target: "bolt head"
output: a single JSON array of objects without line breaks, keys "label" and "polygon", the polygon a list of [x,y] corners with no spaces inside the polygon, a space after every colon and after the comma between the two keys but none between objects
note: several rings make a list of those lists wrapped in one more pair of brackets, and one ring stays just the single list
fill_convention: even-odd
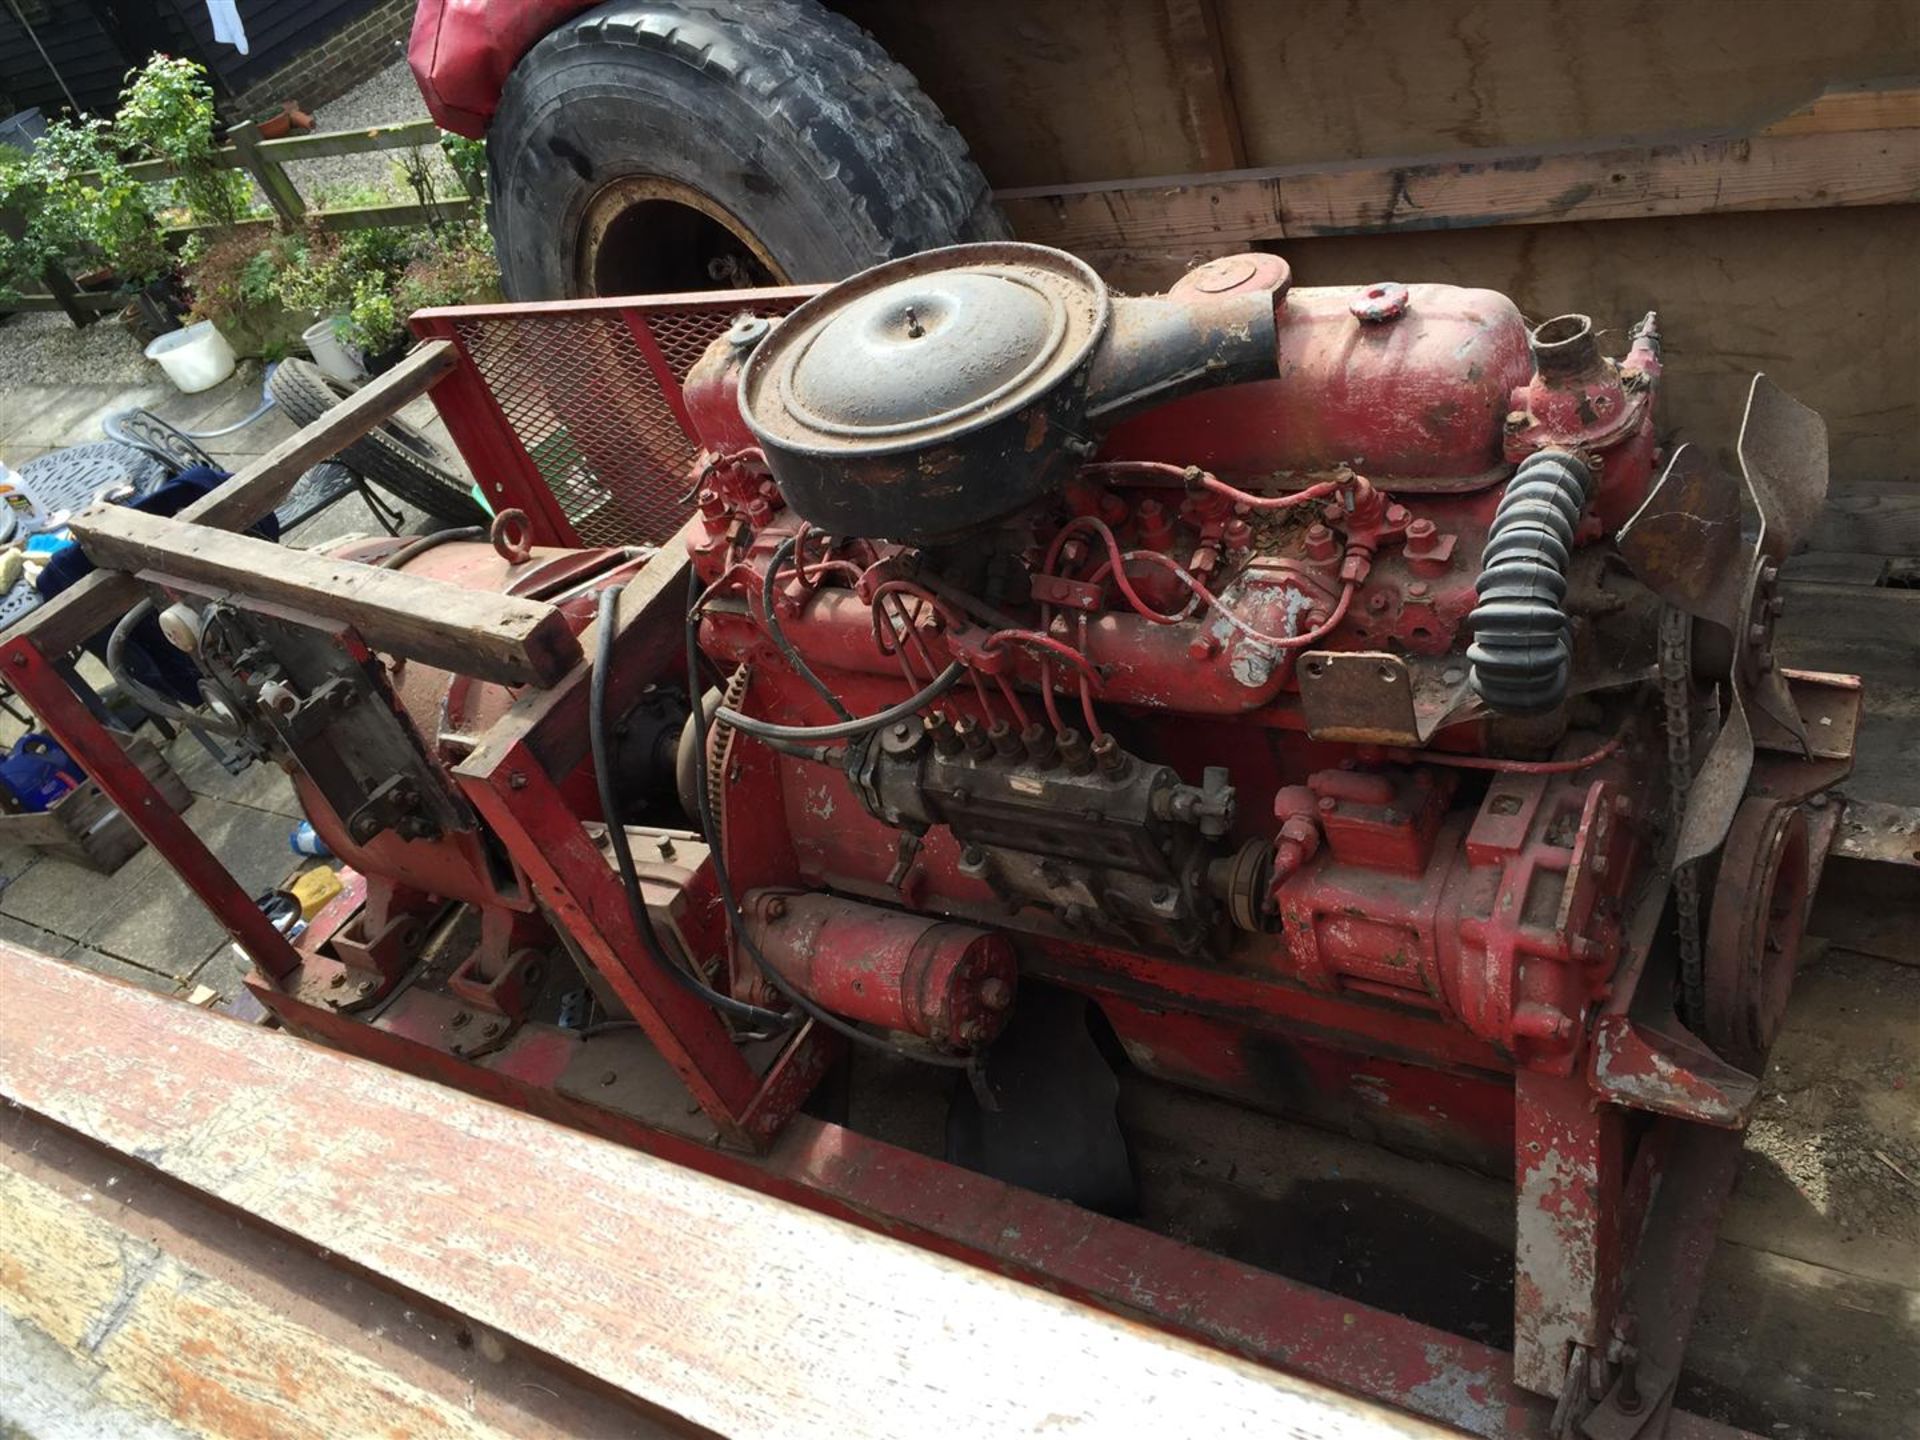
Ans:
[{"label": "bolt head", "polygon": [[768,901],[765,912],[769,919],[774,920],[782,919],[787,913],[788,909],[786,900],[782,897],[775,896]]},{"label": "bolt head", "polygon": [[521,771],[510,772],[509,781],[510,788],[514,790],[524,789],[528,783],[527,776]]}]

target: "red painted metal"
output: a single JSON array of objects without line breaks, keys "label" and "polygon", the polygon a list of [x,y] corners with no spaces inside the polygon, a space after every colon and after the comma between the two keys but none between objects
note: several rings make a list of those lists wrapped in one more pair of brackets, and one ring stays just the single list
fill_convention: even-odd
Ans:
[{"label": "red painted metal", "polygon": [[434,120],[441,128],[475,139],[483,138],[509,73],[520,57],[551,29],[591,6],[594,0],[515,0],[512,4],[489,3],[485,0],[422,0],[416,10],[408,46],[408,61]]},{"label": "red painted metal", "polygon": [[422,310],[409,320],[416,336],[453,341],[462,363],[432,391],[446,425],[496,511],[512,505],[529,513],[535,544],[612,545],[667,541],[689,514],[688,479],[699,445],[685,427],[681,386],[707,347],[741,313],[782,316],[823,286],[663,295],[638,299],[570,301]]},{"label": "red painted metal", "polygon": [[1277,471],[1322,472],[1363,457],[1367,475],[1404,488],[1449,490],[1482,486],[1499,475],[1503,426],[1513,392],[1531,376],[1525,323],[1509,298],[1496,292],[1432,284],[1408,285],[1406,308],[1389,318],[1356,327],[1352,307],[1367,287],[1292,288],[1274,307],[1279,339],[1279,378],[1195,395],[1158,408],[1113,430],[1102,447],[1102,455],[1200,466],[1231,479],[1262,480]]},{"label": "red painted metal", "polygon": [[[1017,961],[1006,936],[978,928],[918,917],[820,894],[763,891],[745,897],[743,910],[754,944],[776,969],[829,1009],[848,1018],[918,1035],[957,1049],[983,1046],[1002,1030],[1015,997]],[[755,1003],[777,1004],[778,994],[762,979],[746,987]]]},{"label": "red painted metal", "polygon": [[[586,1041],[529,1025],[510,1047],[471,1062],[413,1034],[435,1032],[434,1022],[404,1017],[404,1006],[431,1007],[436,997],[420,993],[372,1025],[296,999],[277,1002],[292,1029],[378,1061],[638,1148],[668,1160],[841,1218],[1317,1381],[1332,1384],[1492,1440],[1549,1440],[1552,1405],[1512,1383],[1507,1353],[1068,1204],[1039,1196],[809,1116],[793,1116],[770,1147],[758,1155],[712,1147],[688,1132],[682,1107],[656,1093],[637,1099],[599,1082],[634,1062],[633,1042]],[[1665,1431],[1671,1440],[1732,1440],[1742,1432],[1676,1412]],[[582,1091],[565,1082],[574,1075],[589,1079]]]}]

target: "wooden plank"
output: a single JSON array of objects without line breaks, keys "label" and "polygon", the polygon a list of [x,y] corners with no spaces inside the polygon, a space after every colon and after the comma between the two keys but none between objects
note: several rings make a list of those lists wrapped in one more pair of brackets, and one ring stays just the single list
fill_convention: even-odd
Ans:
[{"label": "wooden plank", "polygon": [[563,613],[546,602],[469,589],[447,581],[347,560],[115,506],[96,506],[74,518],[70,527],[90,558],[103,568],[160,575],[215,594],[231,593],[275,602],[352,628],[375,650],[417,660],[457,673],[506,684],[550,685],[580,661],[580,648]]},{"label": "wooden plank", "polygon": [[1246,166],[1247,156],[1222,44],[1217,0],[1163,0],[1169,35],[1169,50],[1181,99],[1183,124],[1203,169],[1232,169]]},{"label": "wooden plank", "polygon": [[[1548,148],[1505,148],[1316,165],[1308,164],[1104,183],[1001,190],[995,196],[1021,238],[1074,250],[1176,250],[1196,244],[1251,243],[1301,237],[1920,202],[1920,129],[1904,127],[1780,135],[1678,135],[1650,141],[1591,142]],[[1920,109],[1920,91],[1906,91],[1898,103]]]},{"label": "wooden plank", "polygon": [[[179,512],[179,520],[229,530],[245,529],[273,510],[307,469],[365,435],[423,393],[457,364],[457,352],[445,341],[420,343],[398,364],[321,417],[232,475],[227,481]],[[8,639],[27,639],[49,656],[63,656],[124,613],[141,592],[129,576],[96,572],[29,614],[8,632]]]},{"label": "wooden plank", "polygon": [[306,213],[306,205],[298,189],[279,163],[263,152],[256,122],[248,121],[230,128],[230,137],[240,165],[249,173],[262,190],[282,225],[290,228],[298,225]]},{"label": "wooden plank", "polygon": [[283,163],[422,146],[437,145],[441,132],[431,118],[354,130],[334,131],[262,141],[259,147],[261,155],[273,161]]},{"label": "wooden plank", "polygon": [[[197,1433],[225,1436],[264,1435],[323,1437],[381,1432],[451,1440],[506,1440],[512,1432],[474,1421],[455,1400],[426,1392],[278,1315],[238,1289],[179,1263],[156,1246],[133,1241],[93,1209],[0,1168],[0,1235],[7,1236],[7,1261],[0,1265],[0,1309],[52,1341],[60,1358],[29,1367],[20,1358],[0,1360],[0,1373],[36,1371],[68,1392],[54,1415],[113,1411],[121,1423],[193,1423]],[[30,1385],[30,1373],[6,1377]]]},{"label": "wooden plank", "polygon": [[1835,584],[1846,584],[1873,588],[1881,583],[1889,564],[1887,557],[1848,551],[1812,550],[1790,556],[1782,565],[1782,577],[1788,581],[1811,581]]},{"label": "wooden plank", "polygon": [[[257,142],[260,155],[277,164],[436,144],[441,133],[432,120],[426,119],[356,130],[324,132]],[[157,182],[171,178],[179,172],[173,163],[160,158],[132,162],[125,167],[130,176],[143,182]],[[212,159],[224,168],[247,169],[246,156],[236,143],[216,148]],[[95,172],[87,172],[82,179],[97,178]]]},{"label": "wooden plank", "polygon": [[1852,552],[1863,555],[1897,557],[1920,555],[1920,485],[1908,480],[1874,480],[1852,479],[1836,483],[1807,538],[1810,551]]},{"label": "wooden plank", "polygon": [[475,217],[481,212],[477,202],[469,195],[439,201],[430,206],[418,203],[400,203],[313,211],[309,218],[325,230],[336,232],[367,228],[418,226],[435,220],[452,221]]},{"label": "wooden plank", "polygon": [[[480,203],[468,195],[438,201],[430,207],[416,202],[392,203],[305,212],[305,220],[331,232],[341,232],[367,228],[416,226],[439,220],[453,221],[472,217],[479,213]],[[275,220],[261,218],[241,221],[231,227],[210,223],[167,227],[168,236],[187,236],[198,233],[230,235],[239,232],[266,232],[274,228]]]},{"label": "wooden plank", "polygon": [[0,312],[33,312],[77,310],[97,312],[121,309],[121,299],[111,292],[77,292],[69,302],[50,294],[24,293],[0,299]]},{"label": "wooden plank", "polygon": [[0,1095],[198,1190],[698,1425],[731,1435],[842,1440],[906,1435],[995,1436],[1060,1433],[1290,1437],[1455,1434],[821,1215],[332,1051],[124,987],[4,944],[0,947]]},{"label": "wooden plank", "polygon": [[1779,589],[1786,606],[1778,623],[1775,650],[1782,665],[1857,674],[1867,681],[1867,702],[1872,705],[1876,688],[1920,686],[1920,591],[1796,580],[1782,582]]},{"label": "wooden plank", "polygon": [[1915,87],[1910,79],[1877,81],[1829,90],[1808,104],[1763,127],[1760,133],[1773,136],[1881,129],[1913,128],[1920,125],[1920,113],[1911,102]]},{"label": "wooden plank", "polygon": [[0,1336],[0,1387],[8,1420],[36,1435],[174,1436],[182,1431],[227,1440],[319,1440],[376,1434],[526,1440],[618,1435],[650,1440],[676,1433],[629,1402],[588,1392],[581,1380],[515,1350],[465,1316],[443,1314],[387,1291],[122,1159],[16,1109],[0,1118]]}]

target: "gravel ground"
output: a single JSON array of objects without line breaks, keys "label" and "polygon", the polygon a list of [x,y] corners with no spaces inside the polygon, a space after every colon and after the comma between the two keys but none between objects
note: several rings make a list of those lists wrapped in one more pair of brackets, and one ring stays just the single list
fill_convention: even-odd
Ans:
[{"label": "gravel ground", "polygon": [[[427,118],[426,104],[397,44],[394,63],[340,98],[313,111],[318,131],[349,130]],[[366,186],[378,187],[395,200],[412,200],[412,193],[396,169],[396,151],[306,161],[288,165],[288,172],[310,203],[330,192]],[[456,177],[442,162],[443,188],[449,197],[462,193]]]},{"label": "gravel ground", "polygon": [[110,315],[83,330],[74,328],[65,315],[57,312],[32,312],[0,317],[0,391],[32,386],[83,385],[138,385],[154,377],[159,372],[143,358],[141,345]]}]

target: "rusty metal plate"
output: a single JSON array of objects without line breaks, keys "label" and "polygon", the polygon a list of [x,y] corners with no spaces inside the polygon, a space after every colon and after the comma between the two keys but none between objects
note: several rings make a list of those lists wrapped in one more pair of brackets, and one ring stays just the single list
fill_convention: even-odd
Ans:
[{"label": "rusty metal plate", "polygon": [[1414,678],[1404,658],[1385,652],[1311,651],[1301,657],[1297,674],[1308,733],[1313,739],[1412,746],[1423,743],[1416,711]]},{"label": "rusty metal plate", "polygon": [[1739,482],[1714,466],[1696,445],[1682,445],[1674,454],[1659,482],[1617,536],[1616,546],[1636,577],[1663,599],[1690,614],[1715,620],[1731,628],[1741,597],[1741,587],[1750,567],[1750,549],[1741,532],[1742,509]]},{"label": "rusty metal plate", "polygon": [[1902,866],[1920,870],[1920,808],[1876,801],[1848,799],[1840,819],[1833,846],[1833,854],[1843,858]]},{"label": "rusty metal plate", "polygon": [[1754,743],[1759,748],[1798,755],[1808,753],[1815,760],[1852,760],[1863,701],[1858,677],[1785,669],[1774,673],[1786,687],[1791,704],[1805,724],[1808,752],[1802,751],[1799,739],[1764,709],[1750,712]]},{"label": "rusty metal plate", "polygon": [[1726,836],[1753,770],[1755,751],[1753,735],[1738,685],[1728,687],[1726,718],[1690,788],[1673,862],[1677,867],[1702,858],[1717,849]]},{"label": "rusty metal plate", "polygon": [[1814,411],[1787,395],[1763,374],[1754,375],[1737,448],[1745,477],[1765,524],[1759,547],[1777,563],[1791,553],[1824,506],[1829,477],[1828,435],[1824,420]]}]

